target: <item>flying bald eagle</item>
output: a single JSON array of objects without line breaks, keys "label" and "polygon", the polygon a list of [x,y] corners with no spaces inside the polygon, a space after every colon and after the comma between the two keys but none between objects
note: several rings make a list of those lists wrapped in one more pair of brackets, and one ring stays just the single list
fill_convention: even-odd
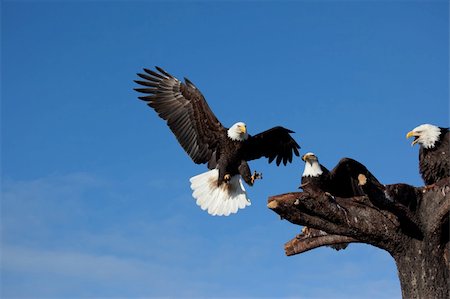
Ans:
[{"label": "flying bald eagle", "polygon": [[426,185],[431,185],[442,179],[450,176],[450,155],[449,132],[449,128],[444,128],[429,124],[422,124],[406,134],[406,138],[414,137],[414,140],[411,145],[420,144],[419,157],[419,171]]},{"label": "flying bald eagle", "polygon": [[185,77],[184,83],[157,66],[156,71],[144,69],[145,73],[136,74],[144,80],[134,80],[138,84],[145,87],[134,89],[147,95],[138,98],[147,102],[149,106],[155,110],[161,118],[165,120],[180,144],[186,152],[197,165],[207,163],[209,171],[195,176],[190,179],[193,196],[200,207],[212,215],[223,215],[227,216],[251,204],[242,183],[241,178],[250,186],[254,185],[254,180],[261,177],[256,172],[252,175],[247,161],[267,157],[269,163],[275,160],[278,167],[281,162],[285,165],[292,161],[293,155],[299,156],[300,147],[290,134],[294,132],[285,128],[278,126],[253,136],[248,134],[246,124],[242,122],[237,122],[229,128],[224,127],[211,110],[202,94],[196,86]]},{"label": "flying bald eagle", "polygon": [[301,188],[306,191],[311,190],[315,191],[320,190],[329,193],[334,196],[345,198],[366,195],[361,186],[370,182],[372,186],[374,186],[380,190],[384,190],[384,186],[371,174],[365,166],[357,161],[350,158],[342,158],[337,165],[330,171],[319,163],[317,156],[313,153],[308,153],[302,156],[302,160],[305,161],[305,166],[301,181]]}]

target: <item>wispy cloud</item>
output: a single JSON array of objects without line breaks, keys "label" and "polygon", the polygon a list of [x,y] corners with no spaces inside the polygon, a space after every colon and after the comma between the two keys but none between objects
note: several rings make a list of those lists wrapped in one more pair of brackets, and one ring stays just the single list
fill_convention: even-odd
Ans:
[{"label": "wispy cloud", "polygon": [[[130,243],[132,236],[126,237],[130,227],[124,227],[115,233],[105,226],[116,227],[114,218],[121,206],[121,195],[112,183],[86,173],[77,173],[60,176],[53,176],[26,181],[5,181],[3,185],[2,208],[2,295],[33,297],[62,296],[70,294],[67,289],[63,290],[57,285],[64,285],[63,281],[72,281],[72,285],[77,284],[81,294],[91,294],[87,287],[83,289],[83,282],[90,282],[94,285],[112,283],[120,286],[122,282],[130,286],[129,282],[142,282],[148,280],[155,282],[161,279],[154,275],[162,272],[157,263],[141,260],[139,255],[133,255],[133,250],[120,250],[121,247],[135,247]],[[45,282],[41,284],[32,283],[38,273],[41,277],[56,277],[60,284]],[[8,281],[15,275],[21,275],[24,279]],[[128,258],[120,255],[128,254]]]},{"label": "wispy cloud", "polygon": [[2,298],[28,297],[38,298],[59,297],[106,297],[110,298],[123,297],[154,297],[160,296],[176,285],[181,289],[173,290],[172,294],[186,295],[192,292],[208,292],[208,285],[198,281],[189,286],[183,283],[190,274],[182,268],[171,269],[152,260],[133,257],[121,257],[113,255],[86,253],[75,251],[34,249],[29,248],[5,246],[2,250],[2,271],[7,274],[3,282],[9,283],[14,273],[22,276],[21,288],[15,288],[4,284]]},{"label": "wispy cloud", "polygon": [[[27,297],[118,297],[164,296],[168,294],[178,297],[198,297],[220,287],[210,280],[205,282],[192,276],[193,272],[200,276],[217,269],[211,255],[217,254],[209,250],[211,246],[203,235],[185,231],[189,219],[179,213],[166,213],[163,208],[159,209],[158,204],[162,199],[170,201],[168,207],[185,202],[183,198],[172,200],[166,199],[167,193],[146,195],[131,195],[124,191],[122,186],[86,173],[77,173],[61,176],[53,176],[27,181],[8,181],[4,183],[2,207],[2,294],[4,298]],[[147,181],[150,188],[162,184],[159,180],[153,183]],[[185,204],[195,204],[192,200]],[[22,279],[14,279],[18,275]]]},{"label": "wispy cloud", "polygon": [[[366,298],[391,298],[387,294],[399,295],[398,282],[389,278],[367,277],[364,263],[382,261],[392,267],[392,261],[381,251],[357,246],[343,253],[336,253],[330,250],[320,250],[298,257],[284,257],[281,244],[292,235],[294,227],[265,214],[269,218],[256,219],[250,214],[258,210],[232,218],[219,218],[206,215],[196,207],[188,189],[172,193],[178,196],[170,199],[166,190],[155,190],[151,183],[144,190],[136,191],[132,187],[143,182],[122,184],[85,173],[78,173],[26,181],[7,181],[4,185],[2,207],[2,243],[1,262],[3,298],[118,298],[166,297],[173,298],[281,298],[296,297],[313,299],[326,298],[336,290],[342,291],[342,298],[357,298],[354,293]],[[363,276],[366,282],[347,286],[348,282],[360,282]],[[363,248],[364,261],[357,253]],[[165,183],[157,180],[153,185],[160,186]],[[378,288],[383,285],[383,294]],[[331,271],[329,265],[336,265]]]},{"label": "wispy cloud", "polygon": [[77,277],[81,277],[85,279],[91,279],[95,281],[105,280],[111,280],[115,281],[120,280],[126,281],[130,279],[132,280],[141,277],[150,276],[152,270],[144,263],[136,259],[128,258],[122,258],[111,255],[96,255],[87,253],[77,252],[35,249],[19,247],[6,246],[2,248],[2,266],[4,270],[32,274],[30,273],[50,274]]}]

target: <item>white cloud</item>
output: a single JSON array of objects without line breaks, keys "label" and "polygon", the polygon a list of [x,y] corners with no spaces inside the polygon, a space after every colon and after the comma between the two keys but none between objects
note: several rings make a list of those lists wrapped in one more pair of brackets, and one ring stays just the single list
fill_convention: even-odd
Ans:
[{"label": "white cloud", "polygon": [[[276,294],[286,298],[292,295],[312,299],[326,297],[335,290],[339,290],[348,297],[363,292],[356,287],[363,285],[365,298],[390,298],[381,296],[378,287],[382,284],[384,291],[392,289],[394,294],[399,294],[398,281],[369,278],[363,275],[371,260],[376,264],[381,260],[391,266],[393,260],[385,258],[386,254],[372,254],[361,263],[360,246],[340,254],[330,250],[319,250],[295,257],[284,257],[282,244],[294,234],[295,227],[287,223],[278,221],[275,216],[255,209],[232,218],[209,217],[197,208],[188,191],[168,199],[168,190],[153,191],[151,185],[138,191],[134,190],[140,182],[123,185],[87,174],[71,174],[20,182],[10,181],[5,184],[2,211],[2,294],[4,298],[54,298],[119,297],[134,298],[141,297],[204,298],[213,296],[223,298],[252,298]],[[280,293],[268,280],[283,287],[284,291]],[[350,281],[360,282],[353,287],[343,286]],[[155,185],[165,184],[155,180]],[[366,280],[361,283],[361,275]]]},{"label": "white cloud", "polygon": [[2,248],[2,266],[3,270],[31,274],[31,273],[52,274],[75,277],[81,277],[96,280],[123,280],[136,279],[140,277],[145,277],[154,276],[150,270],[154,270],[141,261],[130,258],[122,258],[111,255],[95,255],[87,253],[36,249],[20,247],[6,246]]},{"label": "white cloud", "polygon": [[[208,292],[208,288],[215,284],[193,279],[192,272],[205,270],[190,268],[187,264],[196,264],[189,259],[194,259],[207,249],[204,238],[198,235],[184,232],[189,219],[179,213],[165,213],[163,208],[159,209],[157,195],[139,195],[134,197],[120,189],[124,187],[84,173],[61,176],[54,176],[27,181],[8,181],[4,184],[2,206],[2,244],[1,257],[2,279],[2,295],[8,297],[100,297],[105,296],[109,298],[113,296],[135,297],[148,295],[159,296],[170,293],[187,296]],[[158,215],[163,210],[164,217]],[[173,202],[182,202],[181,198]],[[168,196],[165,191],[162,196]],[[14,279],[17,275],[22,278]]]}]

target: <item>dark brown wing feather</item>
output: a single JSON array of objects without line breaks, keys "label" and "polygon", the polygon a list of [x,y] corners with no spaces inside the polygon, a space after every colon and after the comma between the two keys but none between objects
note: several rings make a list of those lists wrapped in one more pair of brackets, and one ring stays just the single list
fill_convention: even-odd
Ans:
[{"label": "dark brown wing feather", "polygon": [[330,171],[329,176],[330,192],[334,195],[340,197],[346,197],[361,196],[365,194],[358,181],[358,177],[361,173],[366,177],[367,181],[373,186],[383,191],[384,187],[368,169],[364,165],[357,161],[350,158],[344,158],[339,161],[339,163]]},{"label": "dark brown wing feather", "polygon": [[145,80],[135,80],[135,82],[143,86],[143,88],[135,88],[136,91],[146,94],[145,96],[140,96],[139,99],[146,101],[150,107],[154,109],[162,119],[166,120],[168,125],[185,151],[186,151],[195,163],[200,164],[208,162],[217,145],[217,140],[226,133],[226,129],[222,125],[211,110],[200,91],[196,88],[192,82],[185,78],[185,83],[180,82],[179,80],[157,66],[156,68],[158,72],[144,68],[145,73],[139,73],[136,75]]},{"label": "dark brown wing feather", "polygon": [[245,142],[243,149],[244,156],[244,160],[248,161],[265,157],[269,159],[269,163],[276,159],[277,167],[282,161],[285,166],[288,162],[292,162],[293,154],[299,157],[299,151],[300,147],[295,140],[291,137],[290,133],[294,133],[294,132],[283,127],[277,126],[254,136],[250,136]]}]

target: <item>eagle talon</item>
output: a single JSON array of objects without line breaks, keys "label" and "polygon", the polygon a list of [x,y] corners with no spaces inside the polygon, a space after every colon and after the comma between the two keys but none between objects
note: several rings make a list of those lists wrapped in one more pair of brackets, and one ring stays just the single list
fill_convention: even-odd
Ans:
[{"label": "eagle talon", "polygon": [[262,179],[262,173],[257,173],[259,172],[254,171],[253,175],[251,177],[251,184],[254,184],[255,180],[260,179]]},{"label": "eagle talon", "polygon": [[230,183],[229,182],[231,179],[231,175],[229,174],[225,174],[224,176],[224,180],[226,183]]},{"label": "eagle talon", "polygon": [[443,188],[442,186],[441,192],[443,196],[446,196],[447,192],[448,192],[449,188],[448,186],[444,186]]}]

